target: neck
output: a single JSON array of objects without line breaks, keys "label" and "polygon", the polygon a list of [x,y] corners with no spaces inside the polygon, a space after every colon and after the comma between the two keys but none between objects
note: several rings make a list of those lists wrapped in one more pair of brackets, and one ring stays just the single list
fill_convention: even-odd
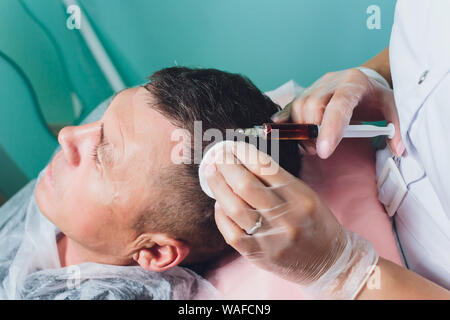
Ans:
[{"label": "neck", "polygon": [[79,245],[79,244],[71,239],[64,234],[57,242],[58,251],[61,267],[67,267],[65,266],[75,265],[87,262],[91,262],[104,264],[117,265],[128,265],[132,264],[132,259],[122,258],[107,256],[99,254]]}]

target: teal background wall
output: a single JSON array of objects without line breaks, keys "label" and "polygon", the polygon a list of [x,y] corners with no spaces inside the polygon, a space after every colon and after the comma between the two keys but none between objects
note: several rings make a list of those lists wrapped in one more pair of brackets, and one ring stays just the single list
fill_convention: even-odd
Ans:
[{"label": "teal background wall", "polygon": [[[209,1],[201,0],[181,1],[177,0],[153,1],[128,1],[125,8],[120,0],[109,0],[107,10],[101,1],[84,0],[83,3],[100,28],[104,42],[117,54],[115,58],[130,82],[137,83],[154,70],[177,63],[183,65],[213,67],[246,74],[263,90],[271,90],[290,77],[303,85],[307,85],[327,71],[345,68],[359,64],[370,58],[388,45],[393,19],[395,0],[245,0]],[[366,26],[366,8],[374,3],[381,8],[382,30],[368,30]]]},{"label": "teal background wall", "polygon": [[[127,86],[139,85],[153,72],[166,66],[181,65],[216,68],[247,75],[261,90],[270,90],[292,78],[305,87],[326,72],[351,67],[365,62],[388,45],[395,4],[393,0],[149,0],[78,0]],[[66,26],[67,14],[61,0],[0,0],[0,51],[20,69],[21,74],[16,77],[11,70],[0,75],[0,115],[0,167],[9,169],[0,171],[0,193],[11,195],[25,182],[35,177],[45,164],[57,142],[50,133],[65,125],[75,124],[97,105],[113,93],[80,35],[79,30],[69,30]],[[367,7],[374,4],[381,8],[381,30],[370,30],[366,27]]]}]

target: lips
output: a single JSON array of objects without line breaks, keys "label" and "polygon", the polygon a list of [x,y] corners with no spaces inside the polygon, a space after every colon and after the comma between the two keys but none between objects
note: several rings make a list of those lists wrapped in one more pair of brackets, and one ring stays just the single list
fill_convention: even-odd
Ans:
[{"label": "lips", "polygon": [[46,172],[46,176],[51,187],[54,188],[54,184],[53,169],[53,160],[47,167]]}]

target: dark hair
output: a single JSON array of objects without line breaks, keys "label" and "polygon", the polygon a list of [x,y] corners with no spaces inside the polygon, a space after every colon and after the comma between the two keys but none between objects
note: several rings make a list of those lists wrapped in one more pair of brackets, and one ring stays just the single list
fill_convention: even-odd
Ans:
[{"label": "dark hair", "polygon": [[[171,67],[156,72],[149,78],[150,82],[143,86],[152,94],[155,103],[150,106],[159,112],[177,127],[187,129],[192,136],[194,132],[194,121],[202,121],[202,131],[212,128],[218,129],[225,134],[225,129],[247,128],[270,121],[270,116],[281,108],[266,96],[246,77],[214,69],[195,69],[184,67]],[[226,246],[223,238],[216,226],[214,219],[214,200],[203,193],[200,187],[198,177],[198,162],[190,164],[174,165],[162,170],[156,179],[161,192],[158,202],[145,210],[137,225],[138,229],[145,230],[151,228],[155,231],[164,232],[189,243],[192,251],[187,261],[196,262],[212,257],[222,251]],[[301,164],[301,157],[298,146],[295,142],[282,141],[279,145],[279,164],[293,175],[298,176]]]}]

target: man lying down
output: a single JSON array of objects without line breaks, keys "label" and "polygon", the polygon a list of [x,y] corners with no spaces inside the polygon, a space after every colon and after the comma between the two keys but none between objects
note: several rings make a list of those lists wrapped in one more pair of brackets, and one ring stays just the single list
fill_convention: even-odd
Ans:
[{"label": "man lying down", "polygon": [[[59,135],[60,150],[38,178],[26,186],[0,209],[0,299],[184,299],[217,297],[212,285],[188,268],[218,257],[227,247],[214,222],[214,201],[202,192],[198,179],[198,163],[175,164],[172,157],[174,148],[180,142],[172,136],[175,130],[186,129],[190,136],[194,136],[194,121],[202,121],[202,130],[216,128],[223,132],[228,128],[244,128],[270,121],[270,116],[278,110],[278,106],[265,96],[247,79],[241,76],[212,69],[191,69],[180,66],[161,70],[152,75],[147,85],[126,89],[115,96],[101,118],[87,124],[62,129]],[[297,144],[283,141],[280,145],[280,165],[297,176],[300,168],[300,157]]]}]

